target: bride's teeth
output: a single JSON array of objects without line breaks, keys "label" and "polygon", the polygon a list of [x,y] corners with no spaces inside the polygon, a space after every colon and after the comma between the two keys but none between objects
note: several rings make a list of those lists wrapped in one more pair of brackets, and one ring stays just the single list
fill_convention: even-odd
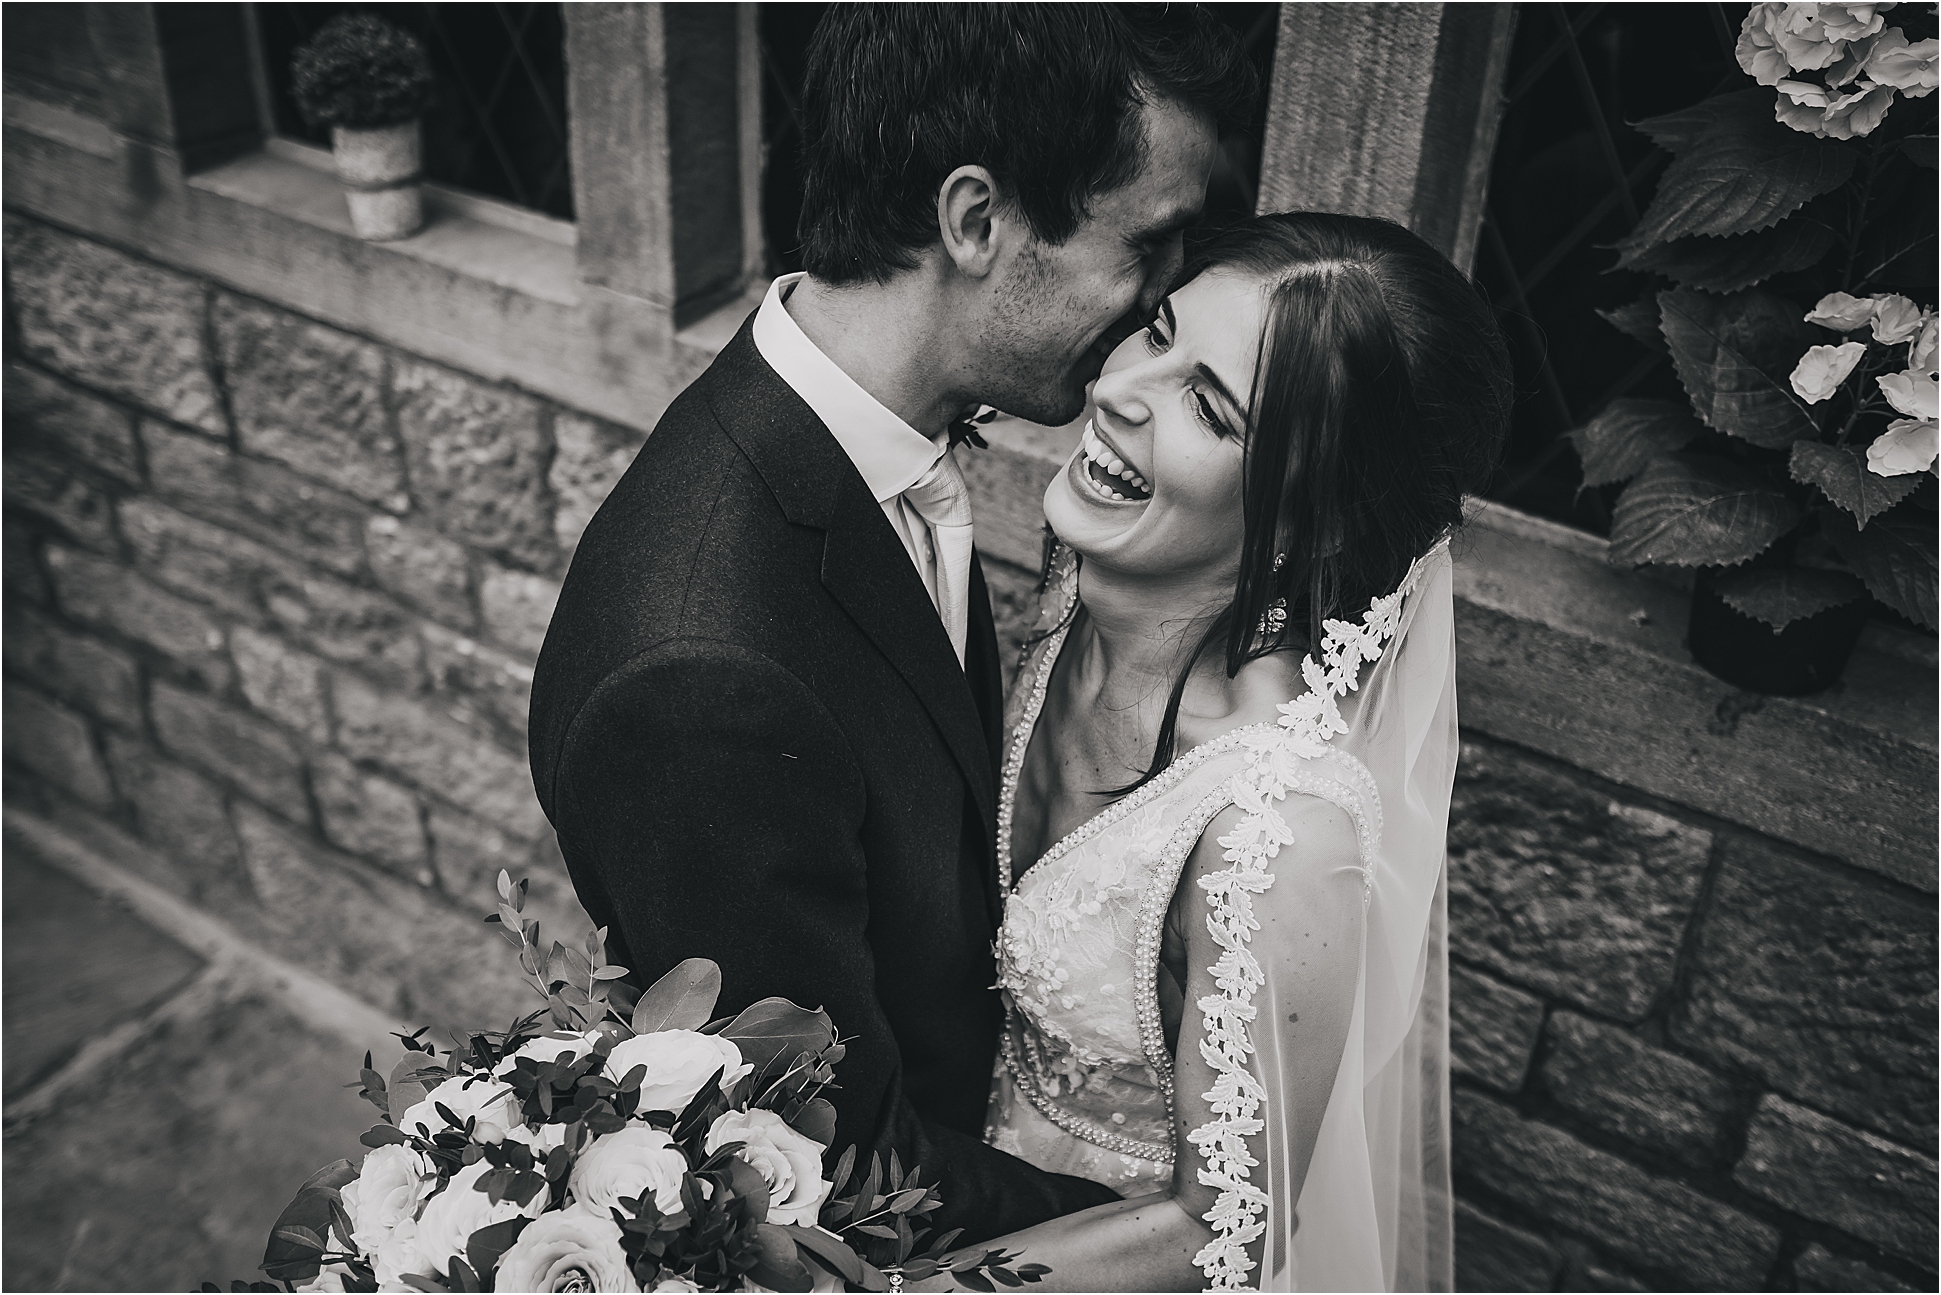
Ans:
[{"label": "bride's teeth", "polygon": [[1112,457],[1106,465],[1109,472],[1114,475],[1121,475],[1125,466],[1122,460]]}]

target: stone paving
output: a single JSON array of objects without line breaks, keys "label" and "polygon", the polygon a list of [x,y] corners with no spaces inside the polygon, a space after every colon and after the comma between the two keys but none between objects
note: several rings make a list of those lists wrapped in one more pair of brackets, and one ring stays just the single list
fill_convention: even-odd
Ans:
[{"label": "stone paving", "polygon": [[0,1284],[6,1291],[193,1290],[204,1280],[254,1279],[271,1223],[301,1180],[325,1162],[361,1152],[356,1139],[376,1115],[344,1082],[354,1078],[361,1058],[356,1045],[299,1017],[271,983],[223,969],[69,876],[11,831],[4,857],[5,1018],[4,1261]]}]

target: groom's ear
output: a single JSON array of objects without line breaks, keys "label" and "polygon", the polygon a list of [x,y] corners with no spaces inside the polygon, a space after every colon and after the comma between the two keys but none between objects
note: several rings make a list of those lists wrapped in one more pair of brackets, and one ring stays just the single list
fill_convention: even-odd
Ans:
[{"label": "groom's ear", "polygon": [[940,187],[937,208],[940,236],[945,254],[962,274],[973,279],[985,278],[997,267],[1001,243],[1010,221],[1000,207],[996,182],[990,172],[982,166],[966,165],[950,173]]}]

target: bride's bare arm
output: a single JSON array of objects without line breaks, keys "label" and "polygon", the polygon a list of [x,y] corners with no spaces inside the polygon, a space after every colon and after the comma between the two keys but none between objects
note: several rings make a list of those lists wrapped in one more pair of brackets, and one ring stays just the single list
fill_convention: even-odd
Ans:
[{"label": "bride's bare arm", "polygon": [[[1259,928],[1248,945],[1268,983],[1256,999],[1259,1015],[1249,1028],[1258,1054],[1253,1072],[1270,1074],[1270,1099],[1258,1113],[1267,1126],[1247,1140],[1260,1165],[1251,1170],[1252,1185],[1298,1199],[1349,1030],[1361,957],[1363,906],[1357,839],[1349,815],[1323,800],[1295,794],[1276,804],[1294,839],[1270,863],[1274,884],[1254,901]],[[1212,969],[1222,952],[1207,928],[1208,901],[1199,879],[1230,868],[1218,840],[1237,829],[1243,814],[1236,806],[1217,817],[1203,834],[1179,883],[1186,893],[1187,978],[1176,1062],[1175,1174],[1168,1191],[1087,1209],[988,1242],[1025,1253],[1020,1261],[1046,1264],[1054,1270],[1036,1289],[1047,1291],[1173,1291],[1201,1289],[1206,1280],[1193,1259],[1216,1234],[1204,1216],[1212,1210],[1221,1190],[1199,1181],[1206,1161],[1187,1136],[1217,1119],[1206,1096],[1218,1073],[1201,1048],[1206,1022],[1197,1003],[1220,994]],[[1247,1251],[1258,1264],[1262,1249],[1257,1241]]]}]

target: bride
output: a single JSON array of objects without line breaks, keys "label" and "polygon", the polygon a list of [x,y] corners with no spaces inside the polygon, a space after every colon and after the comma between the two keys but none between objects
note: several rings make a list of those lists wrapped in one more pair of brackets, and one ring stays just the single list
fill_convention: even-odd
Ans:
[{"label": "bride", "polygon": [[1055,537],[1040,633],[1028,644],[1008,713],[997,845],[1008,897],[997,953],[1009,1017],[985,1137],[1039,1167],[1109,1183],[1125,1199],[993,1240],[1053,1269],[1041,1289],[1450,1289],[1443,845],[1457,748],[1449,537],[1506,429],[1510,392],[1507,358],[1483,300],[1454,266],[1409,231],[1378,219],[1296,212],[1256,219],[1217,237],[1147,331],[1120,344],[1097,381],[1081,449],[1045,494]]}]

